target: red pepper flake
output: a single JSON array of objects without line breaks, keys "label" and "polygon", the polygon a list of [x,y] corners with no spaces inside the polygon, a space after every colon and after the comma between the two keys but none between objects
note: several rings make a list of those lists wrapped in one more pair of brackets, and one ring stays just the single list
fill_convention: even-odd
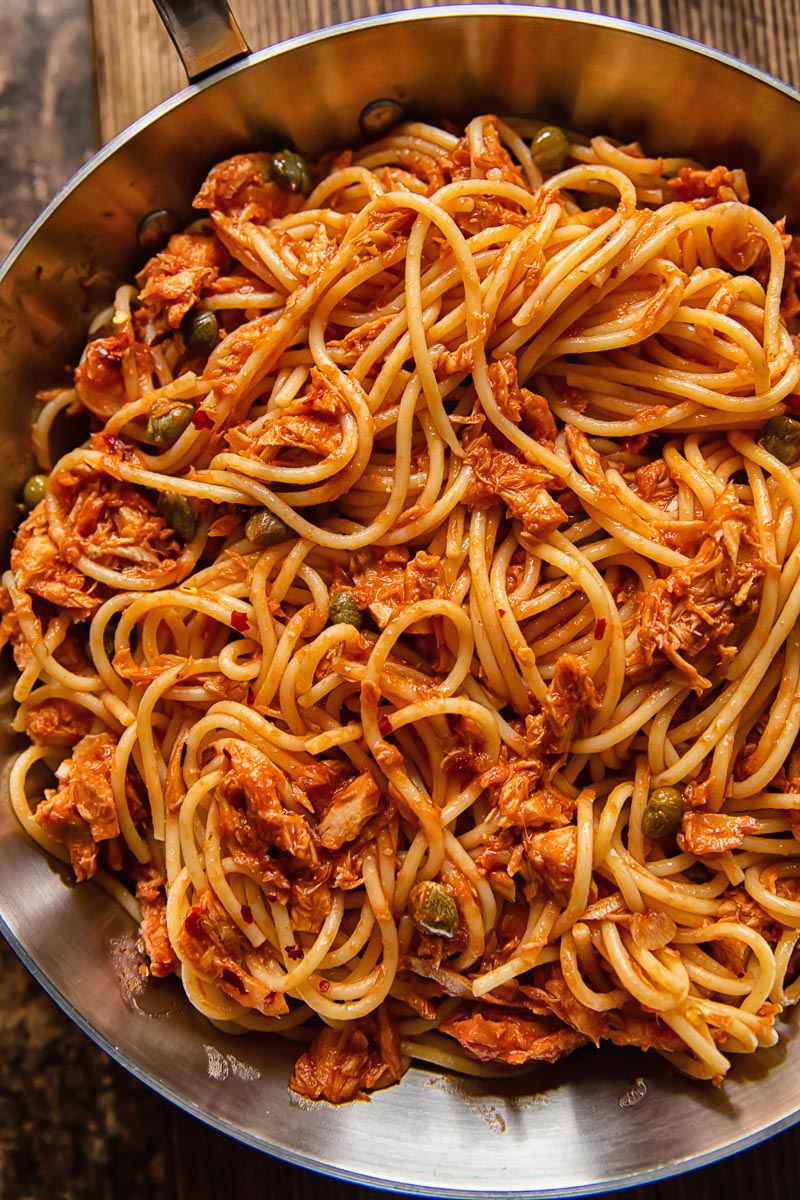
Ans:
[{"label": "red pepper flake", "polygon": [[[98,357],[106,361],[108,365],[112,365],[116,367],[120,367],[124,353],[124,344],[120,345],[120,336],[116,338],[101,339],[96,339],[92,344],[94,351]],[[111,346],[104,343],[111,342]],[[40,278],[39,274],[36,279]]]},{"label": "red pepper flake", "polygon": [[322,994],[327,993],[330,989],[332,983],[328,980],[324,979],[319,982],[318,989]]},{"label": "red pepper flake", "polygon": [[498,609],[498,615],[501,619],[502,618],[506,615],[506,610],[504,609]]},{"label": "red pepper flake", "polygon": [[197,408],[192,417],[192,423],[194,427],[199,430],[205,430],[213,428],[214,423],[212,418],[206,411],[201,408]]},{"label": "red pepper flake", "polygon": [[241,978],[228,968],[224,968],[222,972],[221,977],[222,981],[226,983],[240,992],[244,993],[246,990]]},{"label": "red pepper flake", "polygon": [[233,611],[231,615],[231,623],[234,629],[241,633],[245,633],[248,630],[249,624],[248,618],[246,614],[238,611]]},{"label": "red pepper flake", "polygon": [[285,951],[288,957],[293,960],[300,960],[305,956],[302,947],[293,945],[285,947]]},{"label": "red pepper flake", "polygon": [[184,920],[184,930],[190,937],[197,938],[202,931],[201,919],[202,909],[198,906],[191,907]]},{"label": "red pepper flake", "polygon": [[383,737],[387,736],[392,730],[392,724],[390,718],[384,715],[379,717],[378,722],[378,727],[380,732]]},{"label": "red pepper flake", "polygon": [[136,455],[134,450],[130,445],[114,435],[103,433],[102,439],[110,453],[117,456],[124,462],[128,462],[136,459]]},{"label": "red pepper flake", "polygon": [[322,388],[317,388],[306,397],[303,406],[309,411],[314,411],[323,406],[326,399],[326,391]]},{"label": "red pepper flake", "polygon": [[271,892],[266,894],[267,900],[271,902],[277,902],[278,896],[276,892]]},{"label": "red pepper flake", "polygon": [[249,924],[254,923],[254,919],[251,908],[247,905],[241,905],[241,911],[242,917],[245,922]]},{"label": "red pepper flake", "polygon": [[607,620],[601,617],[596,622],[593,636],[595,640],[601,640],[605,633],[607,625]]}]

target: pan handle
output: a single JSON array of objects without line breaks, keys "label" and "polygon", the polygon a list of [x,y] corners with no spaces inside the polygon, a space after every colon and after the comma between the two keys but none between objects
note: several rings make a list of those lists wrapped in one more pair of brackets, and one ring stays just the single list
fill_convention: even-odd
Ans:
[{"label": "pan handle", "polygon": [[155,6],[179,54],[190,83],[215,70],[248,54],[249,49],[226,0],[154,0]]}]

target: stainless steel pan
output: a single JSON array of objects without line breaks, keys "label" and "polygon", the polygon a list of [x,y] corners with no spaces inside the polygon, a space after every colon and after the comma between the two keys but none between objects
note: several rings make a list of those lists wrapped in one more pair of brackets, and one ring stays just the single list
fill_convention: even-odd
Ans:
[{"label": "stainless steel pan", "polygon": [[[82,344],[90,311],[142,261],[135,230],[146,212],[165,207],[188,217],[190,198],[210,164],[240,148],[293,142],[306,153],[357,139],[360,111],[375,98],[395,98],[416,114],[463,116],[486,110],[543,116],[585,130],[639,138],[652,150],[748,167],[756,200],[774,216],[800,217],[800,95],[747,67],[691,44],[624,23],[578,14],[503,5],[429,9],[350,24],[249,55],[222,3],[160,3],[191,76],[206,75],[119,136],[77,175],[5,261],[0,281],[0,523],[10,529],[20,484],[28,468],[27,432],[30,402],[37,388],[60,380]],[[378,1186],[437,1196],[579,1194],[669,1175],[742,1148],[793,1122],[800,1114],[800,1032],[791,1018],[779,1046],[739,1066],[721,1091],[675,1078],[652,1056],[586,1051],[507,1086],[479,1084],[412,1069],[401,1084],[364,1103],[338,1109],[301,1103],[286,1090],[293,1054],[283,1043],[260,1037],[224,1038],[186,1006],[176,983],[144,983],[136,971],[135,936],[115,904],[93,886],[78,887],[22,839],[5,807],[0,810],[0,920],[5,934],[44,986],[91,1037],[142,1079],[201,1118],[245,1141],[303,1165]]]}]

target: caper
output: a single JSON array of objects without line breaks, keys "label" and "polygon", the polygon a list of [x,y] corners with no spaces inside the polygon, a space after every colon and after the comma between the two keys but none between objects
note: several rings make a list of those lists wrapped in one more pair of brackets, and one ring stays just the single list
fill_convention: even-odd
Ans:
[{"label": "caper", "polygon": [[157,209],[145,215],[141,220],[137,229],[137,240],[142,249],[149,254],[155,254],[166,246],[171,236],[179,231],[181,227],[181,221],[175,213],[167,209]]},{"label": "caper", "polygon": [[209,354],[216,345],[218,337],[218,323],[215,314],[209,310],[194,308],[187,313],[181,323],[181,331],[187,348],[198,353]]},{"label": "caper", "polygon": [[778,415],[769,419],[762,428],[759,438],[760,442],[768,452],[785,464],[793,466],[800,458],[800,422],[786,415]]},{"label": "caper", "polygon": [[453,939],[457,933],[459,925],[459,913],[455,901],[443,885],[433,881],[423,881],[412,888],[409,899],[412,918],[419,929],[427,933]]},{"label": "caper", "polygon": [[30,477],[24,485],[23,496],[24,503],[28,509],[32,509],[44,499],[48,491],[49,477],[43,474],[37,474]]},{"label": "caper", "polygon": [[645,806],[641,824],[644,835],[649,838],[660,838],[675,832],[680,825],[683,811],[683,795],[677,787],[662,787],[652,790]]},{"label": "caper", "polygon": [[374,138],[383,137],[399,122],[404,118],[405,112],[403,106],[396,100],[389,98],[379,98],[366,105],[362,110],[359,117],[359,123],[362,133],[365,137]]},{"label": "caper", "polygon": [[331,624],[348,623],[357,629],[361,629],[363,621],[362,615],[353,596],[344,592],[332,592],[329,598],[329,620]]},{"label": "caper", "polygon": [[305,160],[302,156],[291,150],[285,148],[276,152],[272,157],[270,169],[271,179],[283,190],[298,194],[307,193],[311,188],[311,180]]},{"label": "caper", "polygon": [[158,504],[159,511],[166,525],[173,530],[180,539],[185,542],[191,541],[197,532],[198,518],[194,509],[189,500],[183,495],[171,493],[161,493]]},{"label": "caper", "polygon": [[685,878],[693,884],[700,885],[707,883],[711,877],[711,873],[707,867],[700,861],[696,861],[687,868],[683,872]]},{"label": "caper", "polygon": [[539,130],[531,143],[531,153],[534,160],[539,167],[545,171],[554,172],[560,169],[569,151],[569,143],[562,129],[556,126],[544,125]]},{"label": "caper", "polygon": [[267,546],[278,544],[293,536],[292,530],[281,520],[269,511],[265,509],[253,514],[248,520],[245,526],[245,537],[256,545]]},{"label": "caper", "polygon": [[147,426],[147,437],[158,446],[166,445],[176,441],[190,423],[195,409],[191,405],[179,404],[158,415],[150,415]]}]

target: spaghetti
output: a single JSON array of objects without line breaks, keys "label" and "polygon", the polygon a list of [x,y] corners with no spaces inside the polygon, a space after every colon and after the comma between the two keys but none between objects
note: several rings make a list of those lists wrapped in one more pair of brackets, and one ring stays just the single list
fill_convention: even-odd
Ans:
[{"label": "spaghetti", "polygon": [[[135,915],[153,974],[179,973],[190,1001],[220,1028],[283,1032],[301,1045],[292,1087],[337,1102],[398,1080],[412,1059],[475,1074],[557,1059],[590,1041],[654,1048],[691,1077],[721,1080],[735,1055],[776,1043],[776,1015],[798,997],[794,948],[800,929],[800,486],[793,447],[800,358],[787,324],[797,310],[795,249],[783,229],[750,205],[743,173],[645,154],[601,137],[553,148],[564,136],[533,123],[482,116],[457,133],[408,122],[377,143],[305,167],[297,158],[242,155],[214,167],[194,203],[209,213],[171,241],[96,320],[72,388],[46,394],[32,437],[48,489],[19,529],[4,585],[1,636],[16,656],[15,727],[31,740],[11,771],[11,803],[28,834],[85,878],[96,875]],[[51,465],[51,430],[64,411],[88,411],[91,437]],[[36,782],[40,763],[56,773],[51,787]]]}]

